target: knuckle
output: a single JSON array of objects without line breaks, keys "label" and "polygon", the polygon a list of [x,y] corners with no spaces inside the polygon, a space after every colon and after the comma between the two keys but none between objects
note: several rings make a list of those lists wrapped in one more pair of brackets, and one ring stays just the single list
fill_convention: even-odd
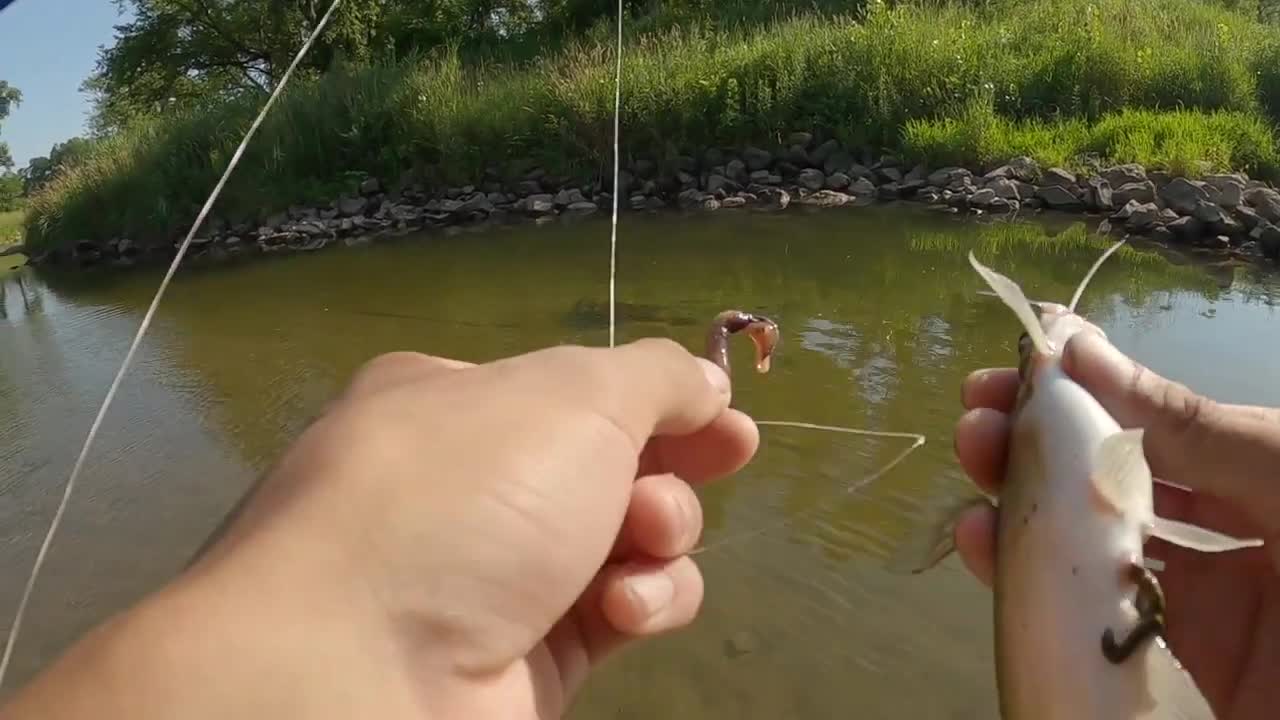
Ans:
[{"label": "knuckle", "polygon": [[1159,401],[1168,418],[1171,427],[1175,434],[1185,436],[1194,436],[1206,426],[1214,414],[1216,403],[1211,399],[1193,392],[1186,387],[1178,383],[1168,381],[1163,384]]}]

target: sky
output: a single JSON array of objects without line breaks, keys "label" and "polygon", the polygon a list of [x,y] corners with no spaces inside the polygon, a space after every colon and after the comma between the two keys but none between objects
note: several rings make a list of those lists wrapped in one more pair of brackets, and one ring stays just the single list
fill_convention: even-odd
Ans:
[{"label": "sky", "polygon": [[130,20],[120,15],[113,0],[13,0],[12,4],[0,11],[0,80],[5,80],[22,91],[23,101],[0,126],[0,139],[8,143],[18,169],[24,167],[32,157],[47,155],[54,144],[83,133],[90,108],[90,97],[79,90],[80,84],[95,68],[99,46],[113,44],[114,26]]}]

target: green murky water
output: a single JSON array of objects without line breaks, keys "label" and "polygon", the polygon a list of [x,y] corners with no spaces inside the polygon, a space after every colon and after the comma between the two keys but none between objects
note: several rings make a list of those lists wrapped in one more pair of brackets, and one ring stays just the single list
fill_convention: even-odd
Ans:
[{"label": "green murky water", "polygon": [[[853,493],[844,490],[898,453],[903,443],[765,426],[758,459],[733,479],[705,489],[706,543],[722,543],[701,558],[708,581],[704,614],[694,628],[628,651],[593,680],[573,713],[577,718],[989,718],[995,716],[989,595],[950,561],[927,577],[900,577],[884,570],[885,559],[938,492],[958,492],[964,482],[950,451],[960,380],[973,368],[1011,363],[1019,329],[1002,305],[976,294],[983,287],[964,259],[968,250],[1022,282],[1031,297],[1064,301],[1103,246],[1076,228],[974,222],[894,209],[867,208],[787,217],[757,214],[621,219],[618,264],[619,340],[665,334],[700,349],[705,322],[730,305],[765,312],[780,322],[785,338],[770,375],[751,372],[747,344],[736,346],[735,402],[756,417],[925,433],[930,442],[878,483]],[[607,344],[608,224],[592,221],[428,237],[180,274],[109,416],[39,586],[9,682],[24,681],[88,626],[162,582],[177,570],[238,496],[360,363],[383,351],[414,349],[478,362],[556,343]],[[27,270],[0,275],[0,628],[6,628],[79,444],[159,280],[158,271],[111,279],[44,279]],[[1120,346],[1154,368],[1224,400],[1280,404],[1273,282],[1244,269],[1198,267],[1146,251],[1124,251],[1103,268],[1081,306]],[[760,535],[739,535],[782,519],[788,524]]]}]

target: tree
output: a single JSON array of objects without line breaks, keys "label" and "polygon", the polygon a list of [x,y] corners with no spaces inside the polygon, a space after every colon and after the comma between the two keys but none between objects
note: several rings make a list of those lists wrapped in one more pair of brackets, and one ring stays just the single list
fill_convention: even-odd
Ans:
[{"label": "tree", "polygon": [[[0,126],[8,116],[13,108],[20,104],[22,97],[21,92],[6,81],[0,80]],[[6,170],[11,169],[14,163],[7,143],[0,141],[0,170]]]},{"label": "tree", "polygon": [[23,181],[23,194],[29,196],[86,156],[92,147],[92,142],[78,136],[54,145],[48,157],[40,157],[32,158],[28,165],[19,174]]}]

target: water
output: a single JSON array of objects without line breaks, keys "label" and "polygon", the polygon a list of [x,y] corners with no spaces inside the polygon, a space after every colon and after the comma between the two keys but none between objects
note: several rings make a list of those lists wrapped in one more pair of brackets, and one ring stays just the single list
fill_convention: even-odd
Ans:
[{"label": "water", "polygon": [[[708,582],[703,615],[693,628],[625,651],[592,680],[573,711],[576,718],[770,718],[858,717],[987,718],[995,716],[989,595],[951,559],[930,575],[903,578],[884,570],[885,559],[939,493],[961,493],[965,482],[950,449],[960,381],[973,368],[1012,363],[1019,329],[1000,303],[976,294],[983,286],[964,258],[968,249],[1021,282],[1033,298],[1064,300],[1104,246],[1075,227],[974,222],[883,207],[803,215],[723,214],[682,218],[622,218],[619,243],[619,342],[647,335],[669,335],[699,350],[707,321],[728,306],[763,312],[779,321],[785,338],[769,375],[753,373],[748,342],[734,347],[736,405],[757,417],[926,433],[930,442],[878,483],[854,493],[842,491],[896,454],[905,443],[766,426],[755,462],[733,478],[702,490],[709,545],[785,517],[791,523],[773,532],[727,543],[700,557]],[[92,624],[173,576],[242,492],[362,362],[383,351],[411,349],[479,362],[556,343],[607,344],[608,225],[593,221],[434,236],[179,274],[109,416],[36,592],[8,685],[20,684]],[[0,276],[0,620],[6,626],[84,434],[159,280],[159,272],[61,278],[21,271]],[[1273,279],[1241,268],[1208,268],[1145,251],[1118,253],[1099,274],[1081,306],[1124,349],[1155,369],[1226,401],[1280,404]]]}]

